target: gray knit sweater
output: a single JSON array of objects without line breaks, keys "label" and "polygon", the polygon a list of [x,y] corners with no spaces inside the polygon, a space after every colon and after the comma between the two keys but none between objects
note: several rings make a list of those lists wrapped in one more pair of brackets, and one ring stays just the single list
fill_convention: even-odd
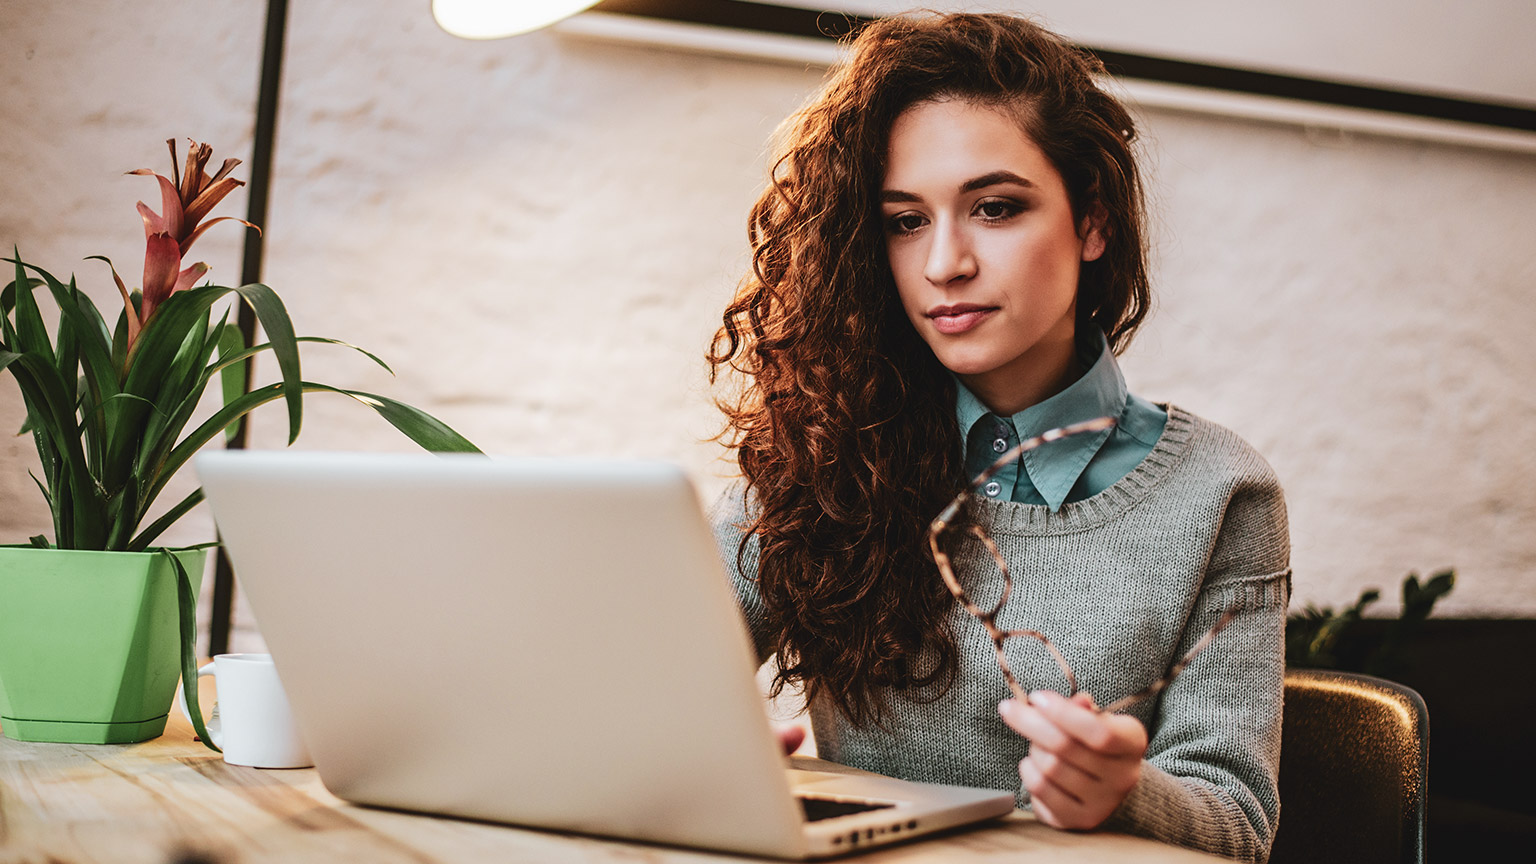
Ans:
[{"label": "gray knit sweater", "polygon": [[[1142,701],[1128,711],[1146,724],[1151,738],[1139,783],[1104,826],[1253,862],[1267,859],[1280,811],[1276,783],[1280,749],[1284,619],[1290,584],[1288,527],[1282,491],[1270,466],[1233,432],[1169,405],[1166,430],[1145,460],[1111,488],[1053,513],[1043,506],[977,499],[972,512],[996,540],[1014,575],[1015,591],[998,625],[1041,630],[1061,648],[1085,689],[1102,705],[1140,689],[1161,676],[1230,606],[1241,609],[1237,617],[1158,699]],[[908,779],[1014,790],[1025,807],[1017,766],[1029,744],[1002,723],[996,705],[1009,695],[982,627],[956,605],[951,620],[961,653],[955,685],[937,701],[924,703],[894,692],[882,727],[854,727],[828,703],[809,706],[819,755],[850,766]],[[771,651],[755,582],[757,546],[749,539],[739,572],[735,564],[747,510],[740,485],[724,495],[712,514],[716,535],[761,659]],[[1066,689],[1054,664],[1036,645],[1012,647],[1013,667],[1026,689]],[[997,595],[1002,578],[975,547],[956,556],[957,571],[980,606]]]}]

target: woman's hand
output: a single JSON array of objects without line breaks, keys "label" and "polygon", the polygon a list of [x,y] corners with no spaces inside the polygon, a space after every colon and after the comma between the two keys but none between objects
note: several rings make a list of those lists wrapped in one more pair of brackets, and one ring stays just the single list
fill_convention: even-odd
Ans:
[{"label": "woman's hand", "polygon": [[788,756],[796,752],[803,743],[806,737],[805,728],[798,726],[775,727],[775,732],[784,754]]},{"label": "woman's hand", "polygon": [[999,712],[1008,726],[1031,741],[1030,753],[1018,765],[1022,783],[1031,796],[1033,812],[1044,822],[1057,828],[1086,830],[1100,826],[1137,784],[1148,740],[1145,728],[1134,717],[1096,712],[1091,695],[1082,692],[1070,699],[1051,691],[1033,691],[1027,704],[1010,699],[999,704]]}]

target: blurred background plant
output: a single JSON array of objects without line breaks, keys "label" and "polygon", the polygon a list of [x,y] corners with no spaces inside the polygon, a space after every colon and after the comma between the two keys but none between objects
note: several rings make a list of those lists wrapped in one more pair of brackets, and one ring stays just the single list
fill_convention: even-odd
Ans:
[{"label": "blurred background plant", "polygon": [[1286,629],[1286,663],[1292,667],[1338,669],[1392,678],[1402,668],[1402,647],[1413,639],[1438,600],[1450,593],[1455,583],[1455,570],[1448,567],[1421,583],[1416,573],[1410,573],[1402,583],[1401,611],[1398,618],[1389,620],[1381,634],[1364,637],[1357,625],[1364,617],[1364,611],[1381,597],[1378,589],[1366,589],[1353,605],[1340,611],[1311,604],[1288,617]]}]

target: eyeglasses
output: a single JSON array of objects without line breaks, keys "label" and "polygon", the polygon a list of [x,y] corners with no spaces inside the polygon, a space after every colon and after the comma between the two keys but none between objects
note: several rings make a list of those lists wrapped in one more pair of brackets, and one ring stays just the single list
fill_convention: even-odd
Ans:
[{"label": "eyeglasses", "polygon": [[[983,610],[970,597],[955,575],[949,556],[941,549],[940,538],[952,525],[969,496],[1001,470],[1016,461],[1026,452],[1065,437],[1108,429],[1116,425],[1115,419],[1106,416],[1054,429],[1021,442],[1001,456],[959,493],[929,525],[929,543],[932,556],[948,590],[985,629],[995,648],[997,661],[1007,685],[1018,700],[1027,701],[1027,695],[1010,668],[1003,644],[1010,638],[1023,637],[1038,640],[1053,658],[1068,684],[1068,697],[1079,692],[1076,676],[1063,654],[1044,633],[1028,629],[1002,630],[995,621],[1009,599],[1013,586],[1010,571],[995,542],[981,525],[966,525],[966,530],[980,541],[994,560],[1003,579],[1002,593],[992,609]],[[1096,710],[1105,713],[1116,713],[1142,700],[1156,696],[1232,621],[1238,611],[1235,607],[1229,609],[1164,676],[1147,687]]]}]

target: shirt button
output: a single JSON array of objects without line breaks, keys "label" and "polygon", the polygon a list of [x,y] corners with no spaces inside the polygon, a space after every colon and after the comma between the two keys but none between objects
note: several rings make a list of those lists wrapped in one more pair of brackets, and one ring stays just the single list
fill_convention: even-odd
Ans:
[{"label": "shirt button", "polygon": [[1006,440],[1002,438],[999,438],[994,441],[992,445],[994,452],[1001,454],[1008,449]]},{"label": "shirt button", "polygon": [[1001,487],[999,483],[995,481],[992,481],[987,483],[984,489],[985,494],[991,497],[997,497],[1001,491]]}]

